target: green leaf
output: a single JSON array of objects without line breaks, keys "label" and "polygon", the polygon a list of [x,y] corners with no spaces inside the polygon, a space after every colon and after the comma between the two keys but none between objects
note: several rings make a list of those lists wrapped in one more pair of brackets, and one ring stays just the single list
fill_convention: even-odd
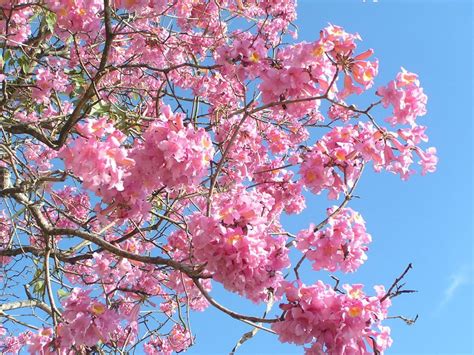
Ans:
[{"label": "green leaf", "polygon": [[91,108],[90,115],[95,115],[95,114],[99,115],[103,115],[110,112],[111,108],[111,105],[109,104],[104,104],[101,102],[98,103]]},{"label": "green leaf", "polygon": [[33,285],[33,290],[35,294],[42,296],[45,294],[45,284],[43,280],[37,280]]},{"label": "green leaf", "polygon": [[5,50],[3,54],[3,57],[4,63],[9,62],[7,61],[11,58],[11,54],[10,50],[6,49]]},{"label": "green leaf", "polygon": [[62,298],[67,296],[70,295],[70,292],[66,291],[62,289],[59,289],[57,292],[59,298]]},{"label": "green leaf", "polygon": [[51,11],[47,11],[45,15],[45,20],[48,30],[52,33],[53,33],[55,25],[57,21],[57,18],[55,13]]},{"label": "green leaf", "polygon": [[30,65],[28,58],[27,58],[23,56],[18,59],[18,63],[20,66],[22,70],[25,74],[27,74],[29,73]]},{"label": "green leaf", "polygon": [[15,214],[10,217],[11,220],[14,220],[15,219],[26,210],[26,207],[22,207],[22,208],[18,210]]}]

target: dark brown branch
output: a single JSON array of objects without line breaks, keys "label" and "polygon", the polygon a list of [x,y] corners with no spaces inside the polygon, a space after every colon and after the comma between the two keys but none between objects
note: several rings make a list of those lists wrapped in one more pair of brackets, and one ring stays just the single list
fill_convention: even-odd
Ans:
[{"label": "dark brown branch", "polygon": [[405,284],[399,285],[399,282],[403,279],[410,269],[412,269],[412,263],[409,263],[408,265],[400,276],[396,279],[388,290],[385,296],[383,296],[380,300],[380,302],[382,302],[386,299],[395,297],[403,293],[413,293],[418,291],[412,290],[402,290],[403,285]]},{"label": "dark brown branch", "polygon": [[413,318],[409,318],[402,316],[390,316],[385,319],[400,319],[404,321],[407,325],[412,325],[418,320],[419,316],[418,314]]},{"label": "dark brown branch", "polygon": [[[227,314],[231,317],[238,320],[243,320],[255,323],[275,323],[281,320],[278,318],[273,318],[269,319],[258,317],[244,315],[233,311],[225,307],[220,304],[210,296],[208,292],[206,291],[197,278],[193,278],[194,283],[201,293],[211,305],[223,312]],[[252,324],[253,326],[261,328],[256,324]],[[265,328],[265,330],[269,331],[273,333],[273,331]]]}]

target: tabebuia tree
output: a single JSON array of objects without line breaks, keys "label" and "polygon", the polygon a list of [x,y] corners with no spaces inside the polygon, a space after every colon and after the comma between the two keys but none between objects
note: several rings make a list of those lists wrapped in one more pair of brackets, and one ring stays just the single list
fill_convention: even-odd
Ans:
[{"label": "tabebuia tree", "polygon": [[[315,34],[313,42],[296,42],[296,0],[0,0],[0,196],[0,349],[1,353],[71,354],[144,352],[148,354],[182,352],[198,341],[189,326],[189,316],[213,306],[252,329],[238,342],[237,347],[259,330],[273,333],[281,342],[302,345],[308,354],[352,354],[381,353],[392,344],[389,327],[383,324],[394,296],[408,291],[399,283],[409,268],[385,287],[320,281],[308,283],[299,267],[305,263],[315,271],[353,273],[365,262],[371,237],[360,213],[348,207],[364,168],[390,171],[405,180],[417,170],[423,174],[436,170],[436,149],[423,147],[428,139],[417,118],[426,114],[426,97],[416,74],[402,68],[391,82],[375,84],[379,65],[372,49],[364,48],[361,37],[331,24]],[[280,220],[307,209],[305,198],[312,193],[327,204],[327,215],[314,216],[314,224],[300,226],[300,232],[288,232]],[[211,291],[216,284],[267,309],[265,315],[237,313]]]}]

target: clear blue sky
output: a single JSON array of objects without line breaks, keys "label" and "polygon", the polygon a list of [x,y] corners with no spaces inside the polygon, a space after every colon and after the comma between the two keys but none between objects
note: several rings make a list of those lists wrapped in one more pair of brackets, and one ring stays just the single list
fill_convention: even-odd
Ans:
[{"label": "clear blue sky", "polygon": [[[370,249],[368,262],[355,274],[341,277],[342,281],[390,285],[409,262],[413,262],[414,268],[407,277],[408,287],[419,290],[418,294],[401,296],[395,299],[392,314],[412,317],[418,314],[420,318],[414,326],[408,326],[398,320],[390,320],[384,323],[391,326],[394,343],[388,353],[417,354],[473,354],[473,302],[472,298],[473,270],[473,176],[472,113],[473,49],[472,34],[473,10],[471,1],[444,0],[440,1],[338,0],[299,0],[298,14],[299,40],[314,41],[327,22],[342,26],[349,32],[359,32],[364,41],[360,45],[362,49],[373,48],[381,64],[375,88],[392,80],[401,67],[419,74],[422,85],[429,97],[428,114],[418,121],[429,127],[430,144],[437,147],[440,159],[437,173],[422,177],[418,175],[405,182],[390,174],[376,174],[368,169],[356,193],[361,197],[351,205],[361,213],[374,240]],[[228,353],[248,327],[212,309],[201,314],[195,314],[192,321],[193,331],[198,337],[197,344],[189,353]],[[240,353],[264,354],[303,353],[301,348],[280,344],[274,336],[261,333],[238,349]],[[294,233],[311,223],[320,221],[325,201],[320,198],[311,198],[307,204],[315,206],[296,218],[287,219],[286,227]],[[247,303],[217,291],[215,296],[226,305],[243,311],[247,309]],[[305,279],[308,283],[325,274],[308,274]]]}]

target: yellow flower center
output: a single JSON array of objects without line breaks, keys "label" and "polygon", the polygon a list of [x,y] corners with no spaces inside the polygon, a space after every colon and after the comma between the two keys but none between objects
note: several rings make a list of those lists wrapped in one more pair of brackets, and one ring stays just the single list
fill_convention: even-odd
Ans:
[{"label": "yellow flower center", "polygon": [[135,5],[136,1],[137,0],[125,0],[124,5],[127,7],[131,7]]},{"label": "yellow flower center", "polygon": [[363,74],[363,80],[365,81],[369,81],[373,80],[374,77],[373,74],[372,70],[365,70]]},{"label": "yellow flower center", "polygon": [[352,306],[354,307],[350,307],[348,313],[350,317],[356,317],[360,316],[362,312],[362,308],[359,306]]},{"label": "yellow flower center", "polygon": [[255,63],[259,62],[260,58],[261,57],[257,54],[259,53],[254,52],[250,55],[249,60],[254,63]]},{"label": "yellow flower center", "polygon": [[50,328],[44,328],[46,329],[42,329],[40,333],[43,336],[48,336],[52,335],[52,329]]},{"label": "yellow flower center", "polygon": [[307,171],[305,174],[305,176],[306,180],[310,183],[314,181],[315,181],[317,176],[316,175],[313,171]]},{"label": "yellow flower center", "polygon": [[60,8],[57,12],[57,14],[61,17],[66,17],[68,14],[68,8],[64,7]]},{"label": "yellow flower center", "polygon": [[337,159],[342,161],[343,160],[346,158],[345,153],[342,151],[337,151],[335,154],[335,155]]},{"label": "yellow flower center", "polygon": [[[355,223],[362,224],[364,224],[364,221],[362,217],[359,213],[355,213],[353,217]],[[360,291],[359,289],[358,291]]]},{"label": "yellow flower center", "polygon": [[105,312],[106,308],[103,304],[99,303],[94,303],[91,308],[91,312],[95,315],[97,316],[103,314]]},{"label": "yellow flower center", "polygon": [[210,140],[206,137],[202,137],[201,143],[204,148],[206,148],[206,149],[211,147],[211,143]]},{"label": "yellow flower center", "polygon": [[317,46],[317,47],[313,49],[312,54],[317,57],[318,57],[322,56],[325,52],[323,47],[321,46]]},{"label": "yellow flower center", "polygon": [[227,243],[231,245],[235,245],[235,243],[242,239],[242,236],[238,234],[228,237],[227,242]]}]

